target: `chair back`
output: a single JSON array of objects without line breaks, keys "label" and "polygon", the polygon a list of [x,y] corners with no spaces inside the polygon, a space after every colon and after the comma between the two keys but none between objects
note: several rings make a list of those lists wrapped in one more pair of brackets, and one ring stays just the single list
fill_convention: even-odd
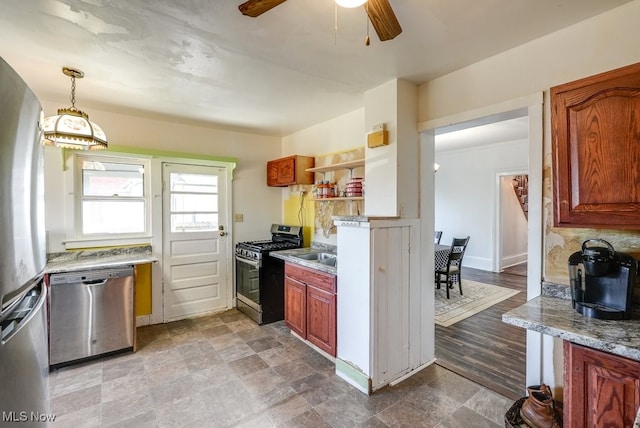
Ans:
[{"label": "chair back", "polygon": [[453,239],[449,255],[448,266],[460,266],[468,243],[470,238],[468,235],[466,238],[455,238]]},{"label": "chair back", "polygon": [[443,231],[434,231],[434,243],[436,244],[440,244],[441,239]]}]

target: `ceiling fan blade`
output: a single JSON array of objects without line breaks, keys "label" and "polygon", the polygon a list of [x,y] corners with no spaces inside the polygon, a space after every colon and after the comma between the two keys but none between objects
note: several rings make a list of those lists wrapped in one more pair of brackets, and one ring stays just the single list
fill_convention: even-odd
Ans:
[{"label": "ceiling fan blade", "polygon": [[243,3],[238,7],[242,14],[248,16],[252,17],[256,17],[268,11],[278,5],[282,3],[287,0],[249,0]]},{"label": "ceiling fan blade", "polygon": [[402,29],[388,0],[369,0],[365,6],[368,16],[380,40],[383,41],[389,40],[394,38],[402,32]]}]

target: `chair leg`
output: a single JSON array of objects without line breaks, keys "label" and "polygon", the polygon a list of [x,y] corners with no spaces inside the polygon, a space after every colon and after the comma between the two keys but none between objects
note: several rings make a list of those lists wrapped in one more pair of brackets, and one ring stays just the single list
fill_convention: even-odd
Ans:
[{"label": "chair leg", "polygon": [[447,275],[445,284],[447,300],[448,299],[450,298],[450,293],[449,288],[450,290],[449,284],[450,286],[450,276]]},{"label": "chair leg", "polygon": [[460,272],[457,277],[458,278],[458,282],[460,294],[462,296],[463,294],[461,281],[461,277]]}]

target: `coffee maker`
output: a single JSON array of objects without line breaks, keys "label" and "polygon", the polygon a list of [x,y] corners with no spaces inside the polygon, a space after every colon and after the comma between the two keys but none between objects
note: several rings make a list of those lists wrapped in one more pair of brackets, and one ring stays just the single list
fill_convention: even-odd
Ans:
[{"label": "coffee maker", "polygon": [[590,239],[583,242],[581,251],[573,253],[569,258],[569,269],[572,304],[575,310],[586,317],[602,319],[630,319],[638,263],[634,258],[627,254],[615,251],[610,243],[601,239]]}]

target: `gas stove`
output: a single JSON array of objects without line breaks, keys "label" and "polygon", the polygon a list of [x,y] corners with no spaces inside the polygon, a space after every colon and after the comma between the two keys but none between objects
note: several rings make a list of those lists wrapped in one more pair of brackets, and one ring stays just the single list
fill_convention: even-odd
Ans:
[{"label": "gas stove", "polygon": [[241,242],[237,244],[235,254],[240,257],[250,260],[257,261],[261,260],[270,251],[290,249],[298,248],[302,246],[302,228],[299,226],[290,226],[273,224],[271,228],[272,240],[265,240]]},{"label": "gas stove", "polygon": [[271,228],[272,240],[265,240],[241,242],[236,245],[235,257],[236,261],[236,302],[237,308],[259,324],[274,322],[284,319],[284,264],[282,260],[267,256],[270,251],[298,248],[303,246],[302,227],[273,224]]},{"label": "gas stove", "polygon": [[236,247],[236,255],[252,260],[258,260],[262,259],[263,255],[271,251],[299,248],[300,244],[284,241],[280,242],[268,241],[249,241],[239,243]]}]

